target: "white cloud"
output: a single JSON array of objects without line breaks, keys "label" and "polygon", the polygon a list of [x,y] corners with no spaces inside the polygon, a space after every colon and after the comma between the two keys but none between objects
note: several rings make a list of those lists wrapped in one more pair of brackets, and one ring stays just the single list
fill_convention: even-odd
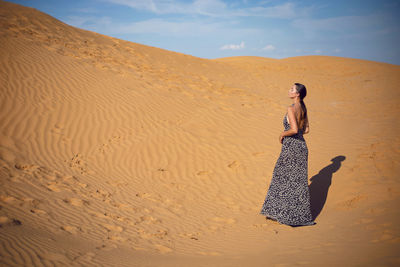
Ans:
[{"label": "white cloud", "polygon": [[197,0],[193,2],[192,6],[189,6],[189,10],[193,13],[197,13],[198,14],[212,16],[216,15],[220,12],[226,10],[226,5],[224,2],[217,0]]},{"label": "white cloud", "polygon": [[253,17],[255,16],[268,18],[291,19],[298,18],[309,17],[311,13],[316,7],[314,6],[305,7],[301,6],[298,6],[293,3],[288,2],[288,3],[279,4],[271,6],[266,7],[259,5],[263,3],[261,3],[257,6],[239,9],[234,10],[230,10],[229,15],[232,16],[249,16]]},{"label": "white cloud", "polygon": [[348,34],[358,36],[377,34],[394,34],[398,31],[394,28],[387,28],[387,25],[394,25],[394,22],[391,17],[383,13],[375,13],[370,15],[356,16],[344,16],[318,19],[306,18],[295,19],[291,23],[293,27],[302,30],[307,37],[312,37],[317,36],[322,33],[327,34]]},{"label": "white cloud", "polygon": [[87,7],[83,8],[76,8],[75,10],[80,13],[97,13],[98,11],[97,9],[90,7]]},{"label": "white cloud", "polygon": [[335,48],[333,52],[338,53],[342,51],[341,49],[337,48],[336,49]]},{"label": "white cloud", "polygon": [[111,18],[109,17],[105,17],[85,16],[67,16],[69,17],[63,21],[68,24],[76,27],[88,29],[89,28],[106,28],[110,25],[112,24]]},{"label": "white cloud", "polygon": [[69,16],[65,21],[66,23],[76,27],[82,28],[108,35],[131,34],[155,34],[163,36],[185,37],[190,36],[201,36],[205,37],[216,36],[224,36],[228,37],[235,36],[248,36],[261,35],[263,30],[257,29],[232,27],[231,24],[223,22],[210,22],[206,20],[191,20],[193,21],[176,20],[172,21],[159,18],[150,19],[136,22],[126,23],[118,23],[113,21],[108,17],[100,17],[88,16],[84,17],[76,16]]},{"label": "white cloud", "polygon": [[157,13],[158,10],[156,4],[151,0],[147,1],[137,0],[100,0],[104,2],[109,2],[115,4],[126,6],[136,9],[144,10]]},{"label": "white cloud", "polygon": [[196,0],[191,3],[187,3],[175,0],[146,0],[148,1],[140,0],[99,0],[111,3],[130,7],[138,10],[142,10],[158,14],[185,14],[183,15],[194,14],[221,18],[224,17],[247,16],[255,16],[286,19],[297,18],[307,16],[314,7],[313,6],[309,7],[295,6],[295,4],[290,2],[266,7],[260,5],[264,4],[259,2],[257,6],[245,8],[230,8],[222,0]]},{"label": "white cloud", "polygon": [[226,9],[226,5],[223,1],[217,0],[196,0],[191,3],[186,3],[174,0],[146,0],[148,1],[140,0],[101,0],[103,1],[130,7],[138,10],[142,10],[158,14],[197,14],[209,16],[215,16],[219,13],[223,13]]},{"label": "white cloud", "polygon": [[233,12],[233,15],[242,16],[257,16],[275,18],[290,18],[295,17],[295,11],[294,4],[290,3],[285,3],[285,4],[268,7],[264,7],[260,6],[248,8],[240,9]]},{"label": "white cloud", "polygon": [[320,54],[322,51],[319,49],[318,49],[314,51],[316,54]]},{"label": "white cloud", "polygon": [[245,46],[244,42],[242,41],[239,45],[235,44],[229,44],[225,45],[220,48],[222,50],[236,50],[243,49]]},{"label": "white cloud", "polygon": [[266,46],[261,49],[264,50],[271,51],[276,49],[275,46],[274,46],[270,44]]}]

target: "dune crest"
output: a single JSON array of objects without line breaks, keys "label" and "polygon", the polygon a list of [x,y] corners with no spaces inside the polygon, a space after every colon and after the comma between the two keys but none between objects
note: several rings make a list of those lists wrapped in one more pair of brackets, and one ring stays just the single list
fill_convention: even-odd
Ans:
[{"label": "dune crest", "polygon": [[[0,1],[0,77],[1,81],[0,114],[0,253],[4,265],[52,265],[185,266],[238,266],[293,265],[319,266],[327,262],[333,265],[397,265],[400,236],[398,204],[400,195],[400,140],[396,118],[400,111],[399,98],[400,66],[357,59],[317,56],[294,57],[279,60],[259,57],[237,57],[209,60],[117,39],[73,27],[35,9]],[[281,146],[277,138],[283,129],[282,121],[290,102],[286,93],[294,82],[304,83],[309,91],[305,100],[310,118],[310,134],[305,135],[309,151],[309,175],[317,226],[293,228],[268,221],[259,214]]]}]

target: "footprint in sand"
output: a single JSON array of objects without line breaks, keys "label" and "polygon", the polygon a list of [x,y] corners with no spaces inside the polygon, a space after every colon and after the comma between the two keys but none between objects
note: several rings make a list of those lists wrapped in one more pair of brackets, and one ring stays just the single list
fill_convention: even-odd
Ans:
[{"label": "footprint in sand", "polygon": [[114,135],[110,140],[109,138],[109,142],[120,143],[121,139],[121,136]]},{"label": "footprint in sand", "polygon": [[44,167],[38,167],[32,173],[36,181],[40,181],[41,185],[48,189],[49,191],[56,192],[60,192],[65,190],[70,191],[71,191],[70,186],[69,184],[63,182],[63,175],[56,171],[53,171],[48,169]]},{"label": "footprint in sand", "polygon": [[63,199],[64,202],[72,205],[75,206],[79,207],[84,205],[88,205],[90,204],[89,201],[77,198],[66,198],[68,199]]},{"label": "footprint in sand", "polygon": [[129,183],[123,181],[119,181],[109,180],[111,181],[106,181],[106,183],[114,187],[119,188],[124,187],[129,185]]},{"label": "footprint in sand", "polygon": [[77,153],[68,161],[69,160],[64,160],[64,162],[67,162],[69,166],[70,167],[78,171],[82,174],[94,174],[94,172],[88,169],[86,161],[83,155],[79,153]]},{"label": "footprint in sand", "polygon": [[110,231],[118,232],[122,232],[124,230],[123,227],[113,224],[102,224],[102,225],[107,231],[112,232]]},{"label": "footprint in sand", "polygon": [[26,164],[16,163],[16,169],[24,172],[24,175],[20,176],[20,180],[23,179],[28,182],[37,185],[39,182],[39,185],[44,187],[48,190],[53,192],[70,191],[76,192],[76,184],[80,187],[86,187],[87,185],[79,182],[77,178],[73,176],[65,176],[58,172],[48,169],[48,168],[30,164]]},{"label": "footprint in sand", "polygon": [[24,163],[22,162],[19,162],[15,163],[15,168],[19,170],[25,171],[31,173],[35,170],[39,168],[39,166],[37,165]]},{"label": "footprint in sand", "polygon": [[[0,195],[0,201],[7,204],[12,205],[17,205],[21,207],[29,206],[27,207],[31,208],[33,205],[36,209],[36,207],[40,202],[37,200],[34,201],[36,202],[30,202],[34,200],[31,198],[23,198],[15,197],[11,195]],[[0,208],[1,210],[1,206],[0,204]]]},{"label": "footprint in sand", "polygon": [[265,223],[261,224],[253,224],[252,226],[256,228],[266,228],[270,226],[269,224]]},{"label": "footprint in sand", "polygon": [[138,218],[140,219],[134,223],[136,224],[134,225],[143,223],[148,224],[154,224],[163,222],[159,219],[153,217],[153,216],[148,215],[144,215]]},{"label": "footprint in sand", "polygon": [[181,237],[188,238],[194,240],[199,240],[200,232],[197,232],[193,233],[180,233],[179,236]]},{"label": "footprint in sand", "polygon": [[18,204],[22,207],[34,208],[36,209],[40,203],[41,204],[44,201],[40,200],[27,197],[23,197],[21,198],[22,202],[22,203]]},{"label": "footprint in sand", "polygon": [[62,226],[59,228],[69,233],[73,234],[77,234],[78,232],[82,232],[82,231],[81,227],[77,226],[79,227],[67,225],[66,226]]},{"label": "footprint in sand", "polygon": [[95,211],[88,210],[90,211],[86,211],[93,216],[100,218],[108,218],[110,217],[106,214],[108,213],[104,213]]},{"label": "footprint in sand", "polygon": [[48,213],[47,212],[43,210],[34,208],[33,208],[30,210],[31,212],[32,213],[40,215],[44,215]]},{"label": "footprint in sand", "polygon": [[96,198],[102,200],[104,202],[110,202],[112,197],[112,194],[106,191],[99,189],[94,190],[96,191],[91,191],[89,194],[90,197]]},{"label": "footprint in sand", "polygon": [[47,184],[47,189],[54,192],[60,192],[63,190],[58,186],[56,185],[58,184],[49,184],[48,186]]},{"label": "footprint in sand", "polygon": [[255,152],[251,154],[254,156],[257,157],[263,156],[265,153],[266,152]]},{"label": "footprint in sand", "polygon": [[198,254],[206,256],[217,256],[222,255],[221,253],[213,251],[209,252],[204,251],[201,251],[197,252]]},{"label": "footprint in sand", "polygon": [[254,107],[254,104],[250,103],[242,103],[241,106],[244,107],[250,107],[248,108],[253,107]]},{"label": "footprint in sand", "polygon": [[157,199],[153,198],[151,194],[149,193],[146,192],[142,193],[136,193],[136,195],[135,196],[140,198],[149,200],[154,201],[158,201]]},{"label": "footprint in sand", "polygon": [[125,210],[136,211],[136,209],[129,204],[115,202],[111,202],[111,205],[116,208],[118,209]]},{"label": "footprint in sand", "polygon": [[112,243],[107,243],[109,244],[103,244],[94,248],[97,250],[100,251],[102,250],[107,251],[114,249],[118,247],[117,245]]},{"label": "footprint in sand", "polygon": [[238,161],[234,161],[229,164],[228,165],[229,168],[234,169],[235,169],[240,166],[240,163]]},{"label": "footprint in sand", "polygon": [[81,183],[77,177],[69,175],[62,177],[62,182],[65,184],[74,188],[77,188],[75,187],[76,185],[79,186],[81,188],[87,188],[88,186],[87,184],[83,183]]},{"label": "footprint in sand", "polygon": [[20,220],[13,218],[12,219],[6,216],[0,216],[0,228],[7,226],[18,226],[22,224],[22,222]]},{"label": "footprint in sand", "polygon": [[156,231],[158,232],[153,233],[146,231],[142,229],[138,229],[137,231],[139,234],[140,238],[147,240],[153,241],[156,238],[161,240],[165,240],[169,242],[171,242],[171,241],[168,237],[168,231],[164,229],[160,229]]},{"label": "footprint in sand", "polygon": [[139,233],[140,238],[147,240],[151,240],[152,238],[152,234],[142,229],[137,229],[138,235]]},{"label": "footprint in sand", "polygon": [[79,252],[78,251],[78,256],[76,256],[73,258],[73,262],[78,263],[81,261],[91,261],[94,259],[92,258],[96,256],[96,253],[92,252],[83,253]]},{"label": "footprint in sand", "polygon": [[118,221],[130,224],[130,225],[134,225],[133,224],[130,218],[121,216],[107,212],[106,212],[88,211],[89,214],[96,217],[101,218]]},{"label": "footprint in sand", "polygon": [[211,171],[207,171],[201,170],[203,171],[198,171],[196,174],[196,175],[200,176],[204,176],[202,177],[207,176],[213,173]]},{"label": "footprint in sand", "polygon": [[53,129],[50,130],[54,133],[61,134],[63,128],[58,124],[55,124]]},{"label": "footprint in sand", "polygon": [[169,253],[173,251],[172,249],[166,246],[159,244],[155,244],[154,246],[157,250],[163,254]]},{"label": "footprint in sand", "polygon": [[66,142],[70,142],[71,140],[68,136],[67,138],[63,132],[64,128],[58,124],[55,124],[53,128],[52,127],[51,132],[55,134],[60,136],[61,140],[66,143]]},{"label": "footprint in sand", "polygon": [[7,203],[12,203],[18,200],[14,197],[10,195],[1,195],[0,197],[0,201]]},{"label": "footprint in sand", "polygon": [[[151,232],[141,229],[137,229],[137,233],[139,234],[139,239],[148,240],[149,242],[154,244],[158,240],[163,240],[169,242],[171,242],[171,239],[169,239],[169,235],[167,230],[163,229],[156,230],[158,231],[156,232]],[[135,243],[138,243],[138,240],[136,240]]]},{"label": "footprint in sand", "polygon": [[161,204],[166,207],[166,209],[170,211],[175,214],[180,214],[185,213],[187,212],[183,205],[176,202],[176,200],[167,199]]},{"label": "footprint in sand", "polygon": [[109,240],[121,242],[126,242],[128,239],[125,237],[120,236],[116,235],[110,235],[112,236],[108,236],[107,239]]},{"label": "footprint in sand", "polygon": [[109,145],[104,143],[103,143],[99,149],[98,147],[98,151],[102,153],[103,154],[105,154],[107,151],[109,147]]},{"label": "footprint in sand", "polygon": [[176,182],[171,182],[167,184],[165,184],[163,185],[169,188],[172,188],[180,190],[183,190],[187,188],[188,186],[189,185],[174,183]]},{"label": "footprint in sand", "polygon": [[108,143],[103,143],[98,149],[98,151],[102,153],[103,154],[104,154],[110,149],[110,145],[113,143],[119,144],[121,140],[121,136],[114,135],[112,138],[108,139]]}]

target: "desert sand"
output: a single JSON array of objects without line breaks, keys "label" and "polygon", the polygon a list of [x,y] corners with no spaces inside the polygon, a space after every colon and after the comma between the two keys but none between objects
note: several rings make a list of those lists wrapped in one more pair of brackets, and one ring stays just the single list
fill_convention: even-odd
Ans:
[{"label": "desert sand", "polygon": [[[400,113],[400,66],[360,59],[326,56],[305,56],[280,59],[257,57],[233,57],[209,60],[118,39],[73,27],[35,9],[0,1],[0,182],[0,264],[4,266],[326,266],[400,266],[400,161],[400,125],[397,119]],[[283,130],[283,119],[291,100],[286,94],[294,82],[306,84],[308,92],[306,101],[311,133],[304,135],[309,151],[309,181],[316,226],[292,227],[267,220],[259,212],[263,203],[281,147],[278,137]]]}]

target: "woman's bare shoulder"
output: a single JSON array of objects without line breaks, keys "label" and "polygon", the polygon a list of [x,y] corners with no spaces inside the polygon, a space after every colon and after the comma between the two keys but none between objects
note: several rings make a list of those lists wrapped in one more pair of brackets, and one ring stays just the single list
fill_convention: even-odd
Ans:
[{"label": "woman's bare shoulder", "polygon": [[287,107],[288,111],[289,113],[289,111],[293,111],[295,113],[293,114],[298,114],[301,108],[302,107],[296,107],[295,104],[292,104]]},{"label": "woman's bare shoulder", "polygon": [[292,104],[286,107],[288,108],[286,109],[291,110],[289,109],[295,110],[295,108],[294,104]]}]

